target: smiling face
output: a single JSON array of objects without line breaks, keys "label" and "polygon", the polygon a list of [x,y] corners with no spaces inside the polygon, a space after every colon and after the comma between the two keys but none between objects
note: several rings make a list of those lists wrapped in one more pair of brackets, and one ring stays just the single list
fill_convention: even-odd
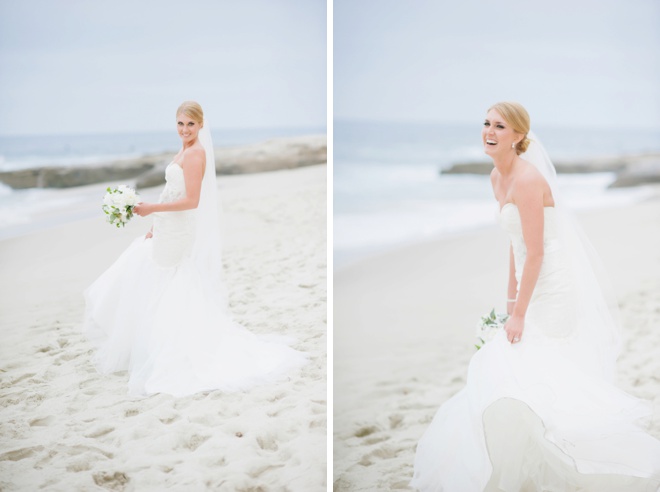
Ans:
[{"label": "smiling face", "polygon": [[502,155],[506,153],[516,153],[511,144],[521,141],[522,135],[518,133],[508,124],[497,110],[491,109],[487,114],[482,131],[482,142],[484,146],[484,150],[487,155],[494,156]]},{"label": "smiling face", "polygon": [[177,117],[177,130],[183,144],[188,144],[195,141],[201,128],[200,123],[188,116],[184,113],[180,113]]}]

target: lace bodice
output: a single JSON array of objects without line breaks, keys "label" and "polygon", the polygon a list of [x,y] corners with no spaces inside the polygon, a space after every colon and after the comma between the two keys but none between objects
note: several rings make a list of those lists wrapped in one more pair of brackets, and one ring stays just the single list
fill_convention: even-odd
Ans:
[{"label": "lace bodice", "polygon": [[182,198],[186,196],[185,182],[183,170],[180,165],[176,164],[175,162],[171,162],[167,167],[165,173],[166,185],[161,194],[159,200],[160,203],[165,203],[174,201]]}]

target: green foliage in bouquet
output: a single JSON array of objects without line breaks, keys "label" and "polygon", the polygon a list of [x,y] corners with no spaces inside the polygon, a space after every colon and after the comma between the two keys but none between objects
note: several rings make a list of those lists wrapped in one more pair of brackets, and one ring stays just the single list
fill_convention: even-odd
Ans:
[{"label": "green foliage in bouquet", "polygon": [[133,189],[125,185],[121,185],[113,189],[109,187],[106,189],[107,193],[105,194],[102,209],[106,216],[107,221],[111,224],[115,225],[117,228],[122,227],[134,216],[134,206],[138,203],[139,197]]},{"label": "green foliage in bouquet", "polygon": [[478,351],[481,348],[489,341],[493,339],[499,330],[503,328],[509,317],[509,314],[500,313],[496,313],[494,307],[489,314],[482,316],[480,321],[477,326],[477,342],[475,346]]}]

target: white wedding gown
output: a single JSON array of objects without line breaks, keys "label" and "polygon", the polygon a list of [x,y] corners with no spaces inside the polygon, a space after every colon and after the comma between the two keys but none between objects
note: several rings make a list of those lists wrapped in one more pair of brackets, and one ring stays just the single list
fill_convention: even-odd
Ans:
[{"label": "white wedding gown", "polygon": [[[282,377],[285,373],[306,363],[306,356],[288,346],[284,337],[257,336],[234,322],[221,301],[205,287],[204,274],[189,256],[195,233],[195,209],[177,212],[154,213],[153,239],[137,238],[122,254],[85,292],[86,305],[85,332],[98,349],[93,360],[99,372],[107,373],[124,370],[129,370],[129,394],[142,396],[163,392],[179,397],[207,390],[239,391]],[[183,169],[173,161],[166,169],[166,184],[159,202],[170,202],[186,196]]]},{"label": "white wedding gown", "polygon": [[[574,291],[563,250],[557,236],[555,209],[547,206],[544,210],[544,257],[541,271],[526,316],[522,342],[513,345],[509,343],[503,330],[472,357],[469,367],[466,387],[441,406],[417,447],[412,486],[423,491],[465,492],[492,491],[612,492],[655,491],[660,488],[660,442],[635,425],[639,419],[651,415],[647,404],[627,394],[590,369],[588,355],[577,350],[572,343],[576,314]],[[516,274],[519,283],[526,254],[520,217],[516,204],[506,204],[500,212],[500,223],[510,237],[514,253]]]}]

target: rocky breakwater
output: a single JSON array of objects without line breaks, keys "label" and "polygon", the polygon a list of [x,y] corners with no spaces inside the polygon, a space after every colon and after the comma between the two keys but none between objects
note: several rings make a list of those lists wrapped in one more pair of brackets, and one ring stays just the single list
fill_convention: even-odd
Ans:
[{"label": "rocky breakwater", "polygon": [[0,181],[15,189],[34,188],[66,188],[116,180],[134,178],[153,168],[158,163],[168,159],[174,154],[155,154],[138,158],[121,160],[93,165],[75,166],[48,166],[36,168],[0,172]]},{"label": "rocky breakwater", "polygon": [[[660,182],[660,153],[640,154],[594,158],[585,160],[565,161],[555,162],[557,173],[565,174],[612,172],[616,174],[616,178],[609,186],[610,188],[619,187],[627,187]],[[490,174],[492,168],[492,162],[473,162],[457,163],[446,169],[441,169],[440,174],[480,174],[485,175]]]},{"label": "rocky breakwater", "polygon": [[[275,138],[260,143],[242,146],[215,148],[216,174],[221,175],[253,173],[294,168],[318,164],[327,163],[327,139],[325,135],[312,135],[297,137]],[[141,188],[156,186],[164,182],[163,166],[159,166],[137,178],[136,187]]]},{"label": "rocky breakwater", "polygon": [[[142,157],[84,166],[47,166],[36,168],[0,172],[0,181],[14,189],[35,188],[65,188],[119,180],[134,179],[137,188],[144,188],[164,183],[164,168],[172,159],[175,154],[172,152],[148,155]],[[241,174],[286,169],[325,163],[327,159],[327,142],[325,134],[299,137],[275,138],[261,143],[234,147],[219,147],[215,149],[216,169],[217,174]]]}]

